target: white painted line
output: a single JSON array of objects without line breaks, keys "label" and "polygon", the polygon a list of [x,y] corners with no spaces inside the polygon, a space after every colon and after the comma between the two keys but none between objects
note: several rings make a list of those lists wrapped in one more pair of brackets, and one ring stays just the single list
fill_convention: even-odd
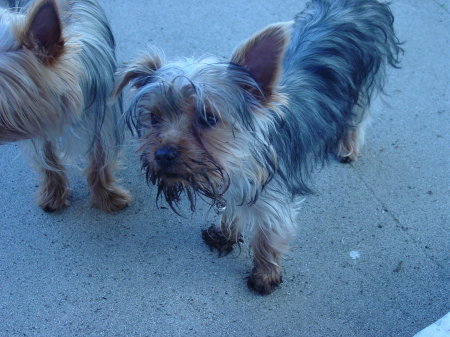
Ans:
[{"label": "white painted line", "polygon": [[450,335],[450,312],[436,322],[421,331],[414,336],[415,337],[449,337]]}]

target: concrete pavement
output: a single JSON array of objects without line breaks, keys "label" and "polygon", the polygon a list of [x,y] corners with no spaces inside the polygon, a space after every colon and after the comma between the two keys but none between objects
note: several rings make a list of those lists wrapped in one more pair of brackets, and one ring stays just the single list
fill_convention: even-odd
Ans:
[{"label": "concrete pavement", "polygon": [[[191,216],[186,208],[186,218],[178,217],[167,209],[158,209],[155,204],[155,191],[145,185],[131,139],[127,143],[123,169],[120,174],[124,186],[131,190],[135,200],[129,208],[115,215],[107,215],[89,207],[87,187],[79,171],[72,168],[70,175],[72,186],[71,206],[61,214],[46,214],[34,204],[38,178],[15,145],[0,146],[0,336],[238,336],[375,337],[412,336],[450,311],[449,145],[450,141],[450,11],[448,0],[394,0],[392,8],[399,37],[405,42],[402,70],[389,70],[388,96],[375,100],[372,110],[373,122],[369,129],[362,159],[350,166],[333,163],[314,175],[317,194],[304,201],[297,238],[285,261],[285,281],[275,293],[263,298],[248,291],[244,278],[251,269],[248,247],[220,259],[201,242],[200,230],[216,221],[215,214],[204,207]],[[162,47],[169,59],[209,53],[227,58],[238,43],[271,22],[290,19],[305,6],[303,0],[245,1],[195,0],[191,1],[101,0],[117,37],[119,61],[131,60],[149,43]]]}]

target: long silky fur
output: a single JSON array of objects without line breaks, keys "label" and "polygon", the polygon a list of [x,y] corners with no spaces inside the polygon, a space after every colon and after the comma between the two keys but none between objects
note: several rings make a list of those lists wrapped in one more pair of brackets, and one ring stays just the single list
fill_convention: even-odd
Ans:
[{"label": "long silky fur", "polygon": [[284,58],[282,77],[280,82],[281,90],[289,99],[289,103],[281,108],[284,112],[282,120],[278,121],[277,129],[272,132],[273,145],[278,153],[290,153],[282,157],[280,170],[283,174],[286,186],[295,194],[302,194],[310,191],[307,179],[315,165],[326,160],[347,129],[365,118],[354,114],[359,105],[369,105],[374,94],[382,90],[384,82],[386,65],[398,67],[401,52],[400,43],[393,30],[393,16],[387,4],[371,0],[316,0],[309,3],[308,7],[296,17],[292,30],[291,41]]}]

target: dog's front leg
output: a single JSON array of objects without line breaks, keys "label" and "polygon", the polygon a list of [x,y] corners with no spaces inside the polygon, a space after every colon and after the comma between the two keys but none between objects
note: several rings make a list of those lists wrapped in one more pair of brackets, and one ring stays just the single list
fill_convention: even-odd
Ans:
[{"label": "dog's front leg", "polygon": [[108,162],[107,157],[107,150],[104,147],[99,140],[91,150],[90,157],[90,161],[86,171],[88,184],[92,192],[92,204],[106,212],[113,212],[118,211],[128,206],[131,201],[131,197],[128,192],[117,185],[113,172],[114,162]]},{"label": "dog's front leg", "polygon": [[254,266],[247,283],[249,288],[263,295],[270,294],[282,281],[282,258],[289,248],[289,244],[294,237],[295,229],[295,216],[296,212],[290,197],[284,192],[286,188],[273,188],[273,184],[268,189],[255,204],[247,207],[248,217],[245,223],[249,226],[251,237],[250,245],[253,252],[253,258]]},{"label": "dog's front leg", "polygon": [[228,215],[224,214],[221,219],[220,225],[213,225],[206,229],[202,230],[202,237],[205,243],[209,246],[211,250],[216,249],[218,250],[220,256],[227,255],[232,251],[235,244],[241,245],[239,244],[243,242],[242,237],[239,230],[237,226],[238,220],[237,218],[232,218],[234,219],[230,220]]},{"label": "dog's front leg", "polygon": [[270,294],[282,281],[282,270],[281,263],[282,251],[276,246],[275,242],[276,242],[283,246],[287,246],[287,242],[281,235],[274,233],[268,233],[264,230],[257,230],[251,242],[251,246],[254,254],[253,259],[254,267],[247,281],[247,284],[249,288],[263,295]]},{"label": "dog's front leg", "polygon": [[42,174],[42,182],[40,186],[40,190],[38,202],[40,206],[44,211],[49,212],[59,211],[69,205],[68,198],[69,191],[68,182],[64,167],[61,162],[54,144],[50,141],[36,141],[34,144],[36,152],[35,153],[34,158]]}]

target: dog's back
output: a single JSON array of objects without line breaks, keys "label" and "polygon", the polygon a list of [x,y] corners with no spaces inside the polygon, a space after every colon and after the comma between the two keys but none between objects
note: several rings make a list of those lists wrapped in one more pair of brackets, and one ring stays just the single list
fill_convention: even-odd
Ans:
[{"label": "dog's back", "polygon": [[281,171],[286,178],[286,182],[293,193],[304,193],[309,190],[303,181],[316,162],[325,160],[348,129],[361,121],[365,116],[356,116],[355,107],[368,105],[374,91],[383,89],[384,69],[387,64],[396,67],[398,63],[398,55],[401,50],[393,29],[393,17],[388,5],[372,0],[313,0],[306,9],[296,17],[291,34],[291,41],[285,53],[281,83],[281,91],[290,99],[285,111],[285,120],[273,141],[278,153],[284,153],[281,160]]},{"label": "dog's back", "polygon": [[104,13],[95,0],[79,0],[73,1],[63,0],[59,0],[58,3],[63,11],[63,20],[67,35],[76,40],[80,47],[79,57],[82,67],[81,85],[86,99],[86,106],[89,107],[95,99],[99,99],[103,101],[103,98],[110,96],[114,87],[114,74],[116,69],[115,48],[115,42],[111,30]]},{"label": "dog's back", "polygon": [[80,75],[80,83],[85,103],[85,114],[82,122],[88,125],[95,124],[95,137],[99,137],[99,132],[104,133],[101,138],[105,143],[102,148],[107,149],[107,153],[114,157],[123,141],[123,126],[120,118],[122,113],[122,101],[120,95],[117,101],[112,101],[111,96],[114,89],[114,76],[116,69],[115,41],[104,12],[95,0],[60,0],[61,5],[65,12],[64,21],[69,34],[78,39],[81,49],[79,55],[82,70]]}]

